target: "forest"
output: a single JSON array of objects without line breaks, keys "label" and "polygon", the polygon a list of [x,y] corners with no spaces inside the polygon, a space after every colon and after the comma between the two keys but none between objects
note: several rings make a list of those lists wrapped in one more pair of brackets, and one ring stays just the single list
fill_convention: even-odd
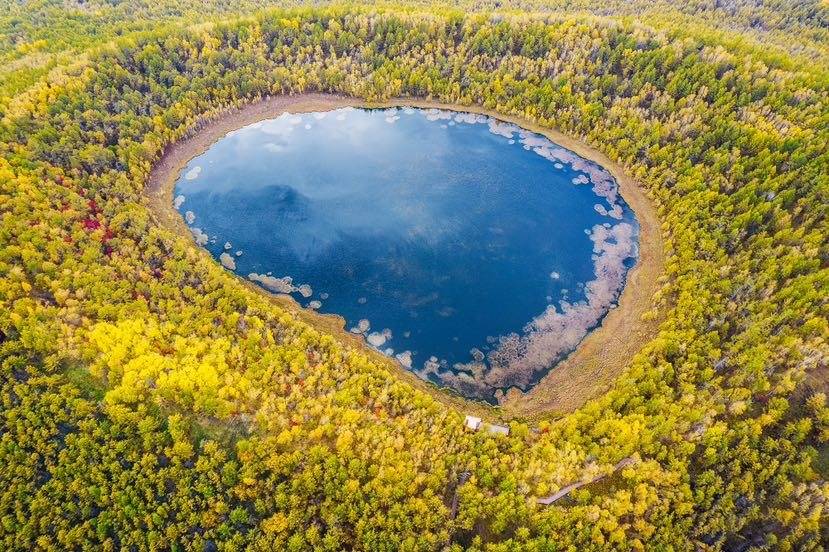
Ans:
[{"label": "forest", "polygon": [[[2,0],[0,12],[0,550],[826,550],[829,539],[829,6],[823,0],[610,2],[534,0],[311,6],[250,0],[193,2]],[[160,223],[144,192],[150,173],[165,151],[220,116],[264,98],[313,92],[338,94],[368,101],[415,98],[483,108],[559,130],[605,153],[639,182],[658,211],[667,259],[649,314],[659,326],[608,391],[570,412],[504,420],[509,436],[467,431],[464,405],[404,379],[378,360],[238,280],[185,236]],[[594,479],[547,506],[537,500]]]}]

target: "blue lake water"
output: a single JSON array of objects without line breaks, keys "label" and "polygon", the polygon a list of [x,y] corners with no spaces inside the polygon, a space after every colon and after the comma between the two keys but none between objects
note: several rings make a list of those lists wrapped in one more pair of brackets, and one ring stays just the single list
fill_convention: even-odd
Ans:
[{"label": "blue lake water", "polygon": [[616,302],[637,254],[638,224],[619,194],[616,182],[607,171],[538,135],[484,116],[447,111],[404,108],[373,110],[347,108],[321,113],[287,114],[233,131],[186,165],[176,183],[176,203],[199,244],[207,248],[225,267],[273,292],[291,293],[303,306],[344,316],[348,328],[426,379],[453,387],[465,395],[493,401],[512,385],[526,390],[576,346]]}]

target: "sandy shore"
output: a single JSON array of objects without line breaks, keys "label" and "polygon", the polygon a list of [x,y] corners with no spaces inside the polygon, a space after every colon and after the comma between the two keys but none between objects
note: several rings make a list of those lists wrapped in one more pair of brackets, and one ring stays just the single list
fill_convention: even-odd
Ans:
[{"label": "sandy shore", "polygon": [[191,137],[170,146],[152,171],[145,190],[151,208],[160,223],[192,239],[192,235],[180,215],[173,207],[173,191],[176,178],[188,161],[203,152],[229,132],[264,119],[275,117],[287,111],[296,113],[329,110],[347,106],[364,107],[406,106],[455,110],[489,115],[542,135],[585,158],[595,161],[613,174],[619,184],[621,195],[634,212],[640,225],[639,258],[635,267],[628,272],[626,284],[617,307],[605,316],[601,326],[588,334],[577,349],[555,367],[528,393],[512,390],[497,409],[482,403],[467,400],[452,392],[441,391],[437,386],[426,382],[387,357],[373,350],[360,338],[346,331],[342,317],[321,314],[301,307],[289,296],[272,294],[239,276],[239,280],[250,288],[266,294],[278,305],[293,312],[300,318],[322,331],[335,334],[342,341],[367,352],[410,384],[427,391],[447,405],[488,417],[528,419],[560,415],[571,411],[606,391],[642,346],[656,334],[657,320],[644,322],[641,315],[652,308],[652,297],[659,287],[657,280],[664,267],[663,242],[656,210],[639,185],[617,164],[598,151],[562,133],[536,125],[520,118],[504,115],[475,106],[467,106],[409,99],[402,99],[379,103],[368,103],[359,99],[327,94],[304,94],[295,96],[280,96],[268,98],[226,113],[207,123]]}]

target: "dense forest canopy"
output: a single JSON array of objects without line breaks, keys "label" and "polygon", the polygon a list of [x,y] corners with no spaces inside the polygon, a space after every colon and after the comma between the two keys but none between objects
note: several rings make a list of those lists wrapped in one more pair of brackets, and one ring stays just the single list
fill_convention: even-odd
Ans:
[{"label": "dense forest canopy", "polygon": [[[463,3],[499,14],[410,7],[323,7],[257,11],[265,2],[3,2],[0,20],[0,363],[0,545],[3,549],[372,550],[746,549],[821,550],[829,544],[829,406],[826,401],[829,324],[829,91],[826,76],[827,4],[815,1],[562,4],[540,0],[517,4]],[[509,436],[465,431],[462,411],[407,383],[363,351],[345,344],[240,282],[184,237],[159,224],[143,192],[150,172],[169,145],[195,133],[210,120],[269,95],[331,92],[371,100],[410,96],[485,108],[560,130],[591,145],[620,163],[641,183],[659,210],[668,258],[650,316],[661,319],[658,335],[643,348],[611,390],[568,415],[510,421]],[[536,500],[598,477],[547,507]]]},{"label": "dense forest canopy", "polygon": [[[408,0],[396,3],[407,8],[427,8],[438,13],[451,9],[520,13],[524,10],[540,13],[566,15],[589,15],[643,22],[673,37],[690,35],[709,43],[721,43],[736,51],[747,50],[767,62],[799,64],[809,70],[817,68],[825,73],[829,56],[829,4],[824,0],[695,0],[684,2],[669,0],[615,0],[598,2],[594,0],[458,0],[448,3],[436,3],[430,0]],[[77,53],[111,38],[138,31],[158,28],[160,24],[214,21],[250,14],[265,8],[309,5],[302,0],[281,1],[265,0],[181,0],[176,2],[135,0],[0,0],[0,62],[0,83],[8,79],[8,67],[14,68],[18,79],[27,84],[45,73],[46,69],[68,59],[56,54],[71,52]],[[338,2],[313,2],[314,6]],[[381,6],[385,2],[362,2]],[[19,90],[20,82],[12,90]]]}]

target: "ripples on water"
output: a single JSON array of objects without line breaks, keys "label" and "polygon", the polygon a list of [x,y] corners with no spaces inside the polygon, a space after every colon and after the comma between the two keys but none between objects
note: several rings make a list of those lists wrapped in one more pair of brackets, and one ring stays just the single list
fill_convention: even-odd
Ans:
[{"label": "ripples on water", "polygon": [[352,332],[364,335],[368,343],[425,378],[455,388],[467,396],[493,400],[512,385],[527,390],[588,333],[615,304],[637,253],[638,226],[609,172],[538,135],[484,116],[450,111],[403,108],[376,110],[347,108],[321,113],[287,114],[233,131],[187,165],[177,181],[175,203],[199,244],[207,248],[222,265],[272,291],[290,294],[306,307],[343,316]]}]

